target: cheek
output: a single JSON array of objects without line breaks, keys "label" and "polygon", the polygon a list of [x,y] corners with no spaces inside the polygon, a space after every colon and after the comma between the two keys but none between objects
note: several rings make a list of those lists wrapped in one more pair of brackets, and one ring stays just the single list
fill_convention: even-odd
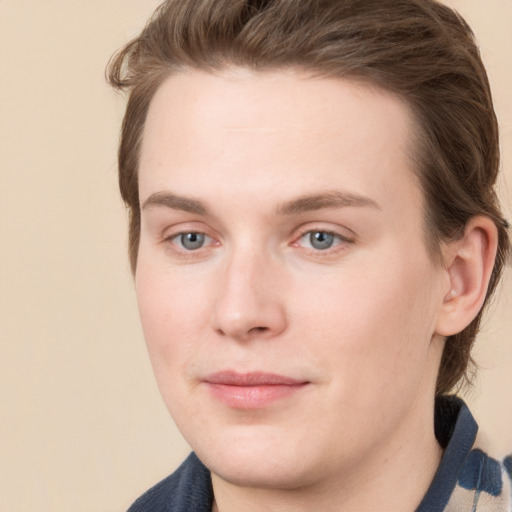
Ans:
[{"label": "cheek", "polygon": [[146,262],[142,256],[139,261],[136,276],[136,292],[138,305],[144,336],[152,363],[158,378],[158,372],[164,367],[176,367],[183,364],[183,360],[189,357],[193,346],[197,344],[200,331],[208,320],[208,316],[205,309],[206,301],[204,295],[205,287],[203,282],[199,285],[182,277],[179,271],[167,272],[152,267],[151,262]]},{"label": "cheek", "polygon": [[398,383],[397,372],[403,377],[404,383],[408,379],[414,380],[414,372],[421,371],[426,359],[435,323],[435,278],[427,261],[420,259],[416,262],[409,259],[400,261],[399,255],[390,255],[387,259],[383,257],[378,265],[363,265],[364,271],[351,268],[332,276],[320,286],[310,287],[314,292],[301,299],[297,307],[298,317],[303,319],[303,332],[307,332],[307,338],[317,342],[310,345],[310,357],[316,360],[321,357],[321,365],[331,368],[331,373],[344,386],[356,393],[373,381],[378,385],[394,381]]},{"label": "cheek", "polygon": [[179,277],[179,273],[168,274],[162,271],[157,272],[143,261],[139,261],[136,277],[136,289],[138,306],[146,345],[157,384],[163,399],[172,417],[180,424],[180,418],[196,416],[199,412],[195,408],[193,401],[188,400],[190,392],[187,374],[194,365],[199,351],[198,340],[202,339],[202,326],[207,316],[202,309],[205,301],[197,296],[198,290],[194,289],[189,282],[185,285]]}]

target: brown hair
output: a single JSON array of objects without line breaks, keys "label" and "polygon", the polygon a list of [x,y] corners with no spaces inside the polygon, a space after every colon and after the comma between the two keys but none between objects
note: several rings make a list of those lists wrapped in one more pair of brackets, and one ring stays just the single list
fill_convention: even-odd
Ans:
[{"label": "brown hair", "polygon": [[[433,0],[169,0],[159,7],[140,35],[129,43],[112,58],[107,71],[108,80],[116,89],[130,89],[118,154],[120,191],[130,213],[129,250],[132,271],[135,273],[140,232],[140,213],[137,173],[141,137],[150,101],[164,79],[187,68],[197,68],[213,72],[229,65],[237,65],[259,70],[294,67],[328,77],[345,77],[365,81],[395,93],[408,103],[417,119],[418,129],[415,151],[418,175],[426,198],[425,222],[427,245],[434,260],[439,260],[441,242],[458,238],[472,216],[483,215],[490,217],[498,228],[499,247],[486,301],[495,289],[509,250],[507,224],[502,218],[494,189],[499,167],[499,148],[498,129],[487,76],[470,28],[456,12]],[[446,393],[464,378],[468,380],[474,368],[470,353],[480,322],[482,311],[465,330],[447,339],[437,383],[437,394]]]}]

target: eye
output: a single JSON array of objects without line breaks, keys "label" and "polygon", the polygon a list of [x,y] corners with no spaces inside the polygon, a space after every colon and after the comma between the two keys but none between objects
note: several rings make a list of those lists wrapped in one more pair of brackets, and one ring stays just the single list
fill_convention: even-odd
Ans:
[{"label": "eye", "polygon": [[304,247],[313,249],[317,251],[324,251],[339,245],[344,242],[348,242],[348,240],[342,236],[338,234],[327,231],[319,230],[313,230],[305,233],[299,238],[299,244]]},{"label": "eye", "polygon": [[172,237],[172,240],[176,243],[183,249],[187,251],[193,251],[201,248],[212,239],[203,233],[195,232],[187,232],[185,233],[181,233]]}]

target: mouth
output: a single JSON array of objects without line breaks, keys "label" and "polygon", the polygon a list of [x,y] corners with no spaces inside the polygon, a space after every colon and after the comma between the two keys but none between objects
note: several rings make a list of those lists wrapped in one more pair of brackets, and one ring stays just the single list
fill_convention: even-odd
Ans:
[{"label": "mouth", "polygon": [[203,380],[208,387],[211,395],[217,400],[231,408],[248,410],[253,409],[261,409],[273,403],[293,396],[309,385],[308,381],[292,378],[278,374],[261,372],[241,373],[230,371],[222,371],[210,375]]}]

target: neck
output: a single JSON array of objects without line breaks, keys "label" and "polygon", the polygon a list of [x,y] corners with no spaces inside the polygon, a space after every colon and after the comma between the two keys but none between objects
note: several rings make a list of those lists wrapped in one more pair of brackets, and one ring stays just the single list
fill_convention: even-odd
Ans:
[{"label": "neck", "polygon": [[387,444],[355,464],[351,463],[349,468],[343,469],[329,479],[298,486],[290,489],[244,487],[232,484],[212,473],[212,480],[215,498],[213,512],[233,512],[241,510],[252,512],[268,511],[275,512],[309,512],[317,510],[328,512],[372,512],[376,510],[399,512],[410,512],[416,509],[427,490],[439,465],[442,454],[442,450],[435,437],[433,426],[433,403],[427,414],[419,415],[411,410],[411,417]]}]

